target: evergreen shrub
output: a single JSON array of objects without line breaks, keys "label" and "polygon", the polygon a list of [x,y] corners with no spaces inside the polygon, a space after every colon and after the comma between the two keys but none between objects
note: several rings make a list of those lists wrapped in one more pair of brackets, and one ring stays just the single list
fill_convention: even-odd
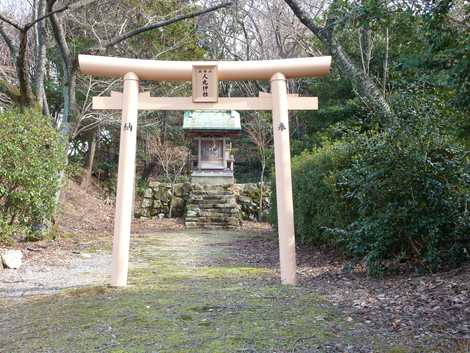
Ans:
[{"label": "evergreen shrub", "polygon": [[[407,262],[429,271],[456,266],[470,259],[470,215],[468,210],[470,199],[470,183],[468,154],[442,126],[442,120],[427,104],[405,104],[400,108],[398,121],[386,128],[365,133],[351,132],[339,142],[329,143],[293,158],[292,163],[295,223],[297,240],[303,243],[308,242],[339,247],[352,257],[365,263],[370,273],[377,275],[400,262]],[[276,210],[273,206],[271,220],[276,223]]]},{"label": "evergreen shrub", "polygon": [[39,113],[28,111],[8,111],[0,113],[0,241],[9,241],[21,234],[31,237],[37,229],[51,219],[55,207],[56,195],[59,188],[59,173],[64,167],[64,144],[59,134],[53,127],[50,120]]},{"label": "evergreen shrub", "polygon": [[395,126],[376,134],[366,135],[358,135],[354,138],[355,156],[350,167],[343,170],[339,178],[338,187],[341,191],[341,196],[345,199],[356,214],[354,221],[344,228],[333,229],[332,233],[341,234],[340,241],[348,252],[355,257],[365,259],[370,271],[379,275],[391,261],[399,259],[417,264],[419,268],[431,271],[447,267],[453,267],[469,260],[470,242],[470,216],[468,208],[470,199],[470,183],[468,155],[461,145],[455,142],[455,138],[448,135],[442,125],[442,118],[437,116],[423,104],[419,110],[411,104],[400,111],[400,120]]},{"label": "evergreen shrub", "polygon": [[[294,205],[295,224],[297,239],[300,243],[305,243],[317,245],[334,245],[337,240],[332,234],[324,231],[324,227],[346,227],[354,218],[347,204],[347,200],[342,197],[338,185],[339,173],[351,164],[353,151],[351,144],[339,141],[335,143],[325,142],[322,147],[315,148],[310,151],[305,151],[292,159],[292,174]],[[270,220],[273,224],[277,224],[276,193],[273,186]]]}]

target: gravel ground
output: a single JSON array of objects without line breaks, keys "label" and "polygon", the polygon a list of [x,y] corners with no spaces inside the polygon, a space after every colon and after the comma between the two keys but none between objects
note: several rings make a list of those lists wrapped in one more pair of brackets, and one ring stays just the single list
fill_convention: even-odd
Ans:
[{"label": "gravel ground", "polygon": [[30,258],[25,261],[20,269],[8,269],[0,270],[0,298],[16,298],[27,297],[33,295],[41,295],[52,294],[70,288],[74,288],[101,284],[109,282],[109,276],[111,261],[111,255],[103,251],[98,251],[94,253],[71,254],[69,253],[59,253],[54,256],[54,260],[49,259],[47,262],[42,262],[38,263],[34,258]]}]

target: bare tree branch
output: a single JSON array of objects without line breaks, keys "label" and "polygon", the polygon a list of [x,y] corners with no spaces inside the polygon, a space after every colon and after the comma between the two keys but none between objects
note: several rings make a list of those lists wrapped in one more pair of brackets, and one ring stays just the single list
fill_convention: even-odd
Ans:
[{"label": "bare tree branch", "polygon": [[11,55],[16,58],[16,67],[18,76],[19,86],[21,94],[21,106],[24,107],[28,106],[33,107],[37,101],[38,98],[43,92],[37,92],[36,96],[33,94],[31,81],[29,77],[27,58],[28,38],[28,32],[33,26],[41,21],[58,13],[67,10],[69,6],[65,6],[42,15],[38,16],[37,18],[23,26],[21,26],[15,22],[0,14],[0,20],[10,25],[19,31],[19,40],[20,40],[18,49],[15,48],[12,41],[4,31],[2,26],[0,29],[0,33],[6,42],[10,50]]},{"label": "bare tree branch", "polygon": [[70,11],[71,10],[76,10],[78,9],[86,6],[96,2],[100,0],[82,0],[80,1],[75,2],[71,4],[69,4]]},{"label": "bare tree branch", "polygon": [[17,53],[17,48],[14,44],[12,39],[10,37],[6,32],[3,26],[4,25],[0,23],[0,34],[6,43],[10,51],[10,55],[12,59],[16,57]]},{"label": "bare tree branch", "polygon": [[[50,19],[53,31],[53,34],[59,47],[60,52],[65,64],[66,68],[71,68],[71,64],[72,62],[70,49],[69,49],[63,27],[59,21],[56,13],[52,13]],[[48,0],[48,9],[51,13],[52,7],[57,0]]]},{"label": "bare tree branch", "polygon": [[35,21],[30,22],[23,27],[23,30],[27,31],[28,30],[37,23],[55,14],[66,11],[70,7],[67,5],[65,6],[60,8],[49,12],[41,16],[34,20]]},{"label": "bare tree branch", "polygon": [[[40,21],[36,23],[36,29],[37,37],[36,41],[35,62],[33,85],[39,103],[43,113],[46,116],[50,115],[49,106],[45,90],[44,83],[46,67],[47,42],[46,21]],[[47,10],[47,0],[36,0],[36,7],[35,16],[39,17],[44,15]]]},{"label": "bare tree branch", "polygon": [[233,2],[227,2],[221,4],[188,14],[184,15],[177,16],[173,18],[161,21],[154,23],[135,29],[124,34],[120,35],[109,41],[104,43],[102,48],[98,48],[101,52],[103,49],[107,49],[117,44],[134,36],[145,32],[163,27],[184,20],[200,16],[217,10],[223,8],[231,6]]},{"label": "bare tree branch", "polygon": [[353,87],[357,90],[359,97],[368,101],[372,107],[384,117],[384,122],[389,123],[395,119],[394,112],[382,93],[375,83],[372,77],[358,67],[334,35],[335,18],[326,18],[326,26],[320,27],[315,24],[312,18],[308,16],[306,11],[302,9],[296,0],[284,0],[286,4],[290,7],[299,20],[318,38],[332,55],[343,74],[353,83]]},{"label": "bare tree branch", "polygon": [[10,25],[16,29],[20,31],[24,30],[23,29],[20,25],[13,21],[8,19],[8,18],[0,14],[0,20],[1,20],[6,23]]},{"label": "bare tree branch", "polygon": [[0,20],[7,23],[12,26],[19,31],[23,32],[27,31],[37,23],[49,17],[54,14],[65,11],[70,7],[67,5],[65,6],[60,8],[52,11],[43,15],[32,21],[23,26],[20,25],[4,16],[0,14]]}]

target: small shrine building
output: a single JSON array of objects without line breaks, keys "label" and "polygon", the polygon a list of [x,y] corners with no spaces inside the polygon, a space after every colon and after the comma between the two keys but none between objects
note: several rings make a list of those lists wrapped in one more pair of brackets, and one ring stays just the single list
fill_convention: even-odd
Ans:
[{"label": "small shrine building", "polygon": [[192,139],[191,174],[191,182],[199,184],[220,185],[234,184],[234,156],[232,150],[232,145],[231,138],[239,136],[241,131],[240,114],[235,111],[213,111],[188,111],[184,113],[183,125],[183,129],[186,135]]}]

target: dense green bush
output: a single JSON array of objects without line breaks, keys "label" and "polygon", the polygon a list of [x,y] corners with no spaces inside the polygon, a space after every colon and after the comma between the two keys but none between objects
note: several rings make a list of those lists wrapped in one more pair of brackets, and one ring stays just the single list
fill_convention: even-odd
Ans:
[{"label": "dense green bush", "polygon": [[463,148],[452,140],[440,124],[444,120],[431,105],[407,102],[400,111],[398,123],[385,129],[365,133],[351,132],[342,140],[333,144],[327,143],[321,147],[294,157],[292,163],[296,234],[299,241],[339,246],[347,253],[358,260],[364,260],[370,272],[377,274],[398,260],[408,261],[428,270],[457,265],[469,259],[470,243],[470,216],[468,211],[470,184],[468,157]]},{"label": "dense green bush", "polygon": [[[318,245],[326,244],[333,245],[336,239],[323,231],[323,227],[341,227],[346,226],[353,220],[353,215],[348,207],[345,199],[341,197],[338,187],[338,174],[351,163],[353,150],[351,144],[342,142],[331,143],[327,142],[320,148],[316,148],[311,151],[305,151],[292,159],[292,166],[294,205],[295,223],[297,238],[301,243],[312,243]],[[272,195],[272,207],[270,215],[270,220],[273,224],[277,223],[275,191],[274,189]]]},{"label": "dense green bush", "polygon": [[59,135],[52,126],[50,120],[38,113],[30,112],[9,111],[0,114],[0,232],[4,241],[24,230],[31,233],[46,221],[50,219],[54,210],[56,193],[59,187],[58,172],[64,168],[64,146]]},{"label": "dense green bush", "polygon": [[469,259],[470,243],[470,222],[468,210],[470,183],[466,153],[458,144],[453,143],[447,135],[443,133],[436,120],[426,116],[413,119],[409,115],[396,127],[381,133],[368,136],[358,136],[355,142],[355,155],[352,165],[341,172],[338,187],[342,190],[341,194],[349,203],[356,214],[355,220],[340,231],[333,232],[342,235],[341,242],[350,253],[356,257],[365,259],[370,271],[379,272],[385,268],[385,261],[399,258],[412,261],[429,270],[434,270],[442,266],[454,266]]}]

